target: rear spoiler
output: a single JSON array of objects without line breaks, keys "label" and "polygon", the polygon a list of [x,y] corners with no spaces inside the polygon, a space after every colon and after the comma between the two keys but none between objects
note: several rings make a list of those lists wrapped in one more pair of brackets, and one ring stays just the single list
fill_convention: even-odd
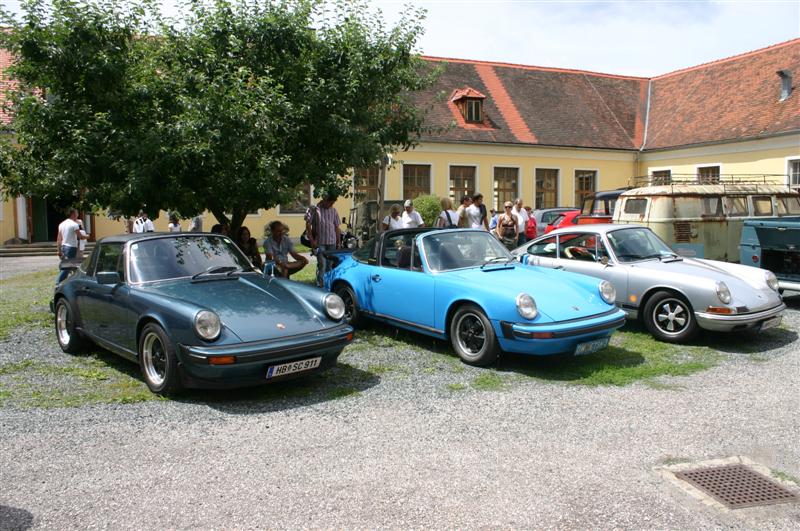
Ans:
[{"label": "rear spoiler", "polygon": [[59,263],[59,270],[66,270],[71,271],[77,269],[81,264],[83,260],[81,259],[69,259],[63,260]]}]

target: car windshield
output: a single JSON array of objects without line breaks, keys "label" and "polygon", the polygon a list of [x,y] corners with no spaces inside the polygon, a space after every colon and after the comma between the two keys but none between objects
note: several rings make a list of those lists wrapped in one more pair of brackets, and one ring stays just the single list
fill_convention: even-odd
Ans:
[{"label": "car windshield", "polygon": [[630,262],[647,259],[676,256],[672,249],[647,228],[632,228],[612,231],[607,234],[608,241],[619,262]]},{"label": "car windshield", "polygon": [[189,277],[208,272],[212,274],[216,271],[227,273],[233,272],[254,271],[251,263],[235,246],[228,238],[217,236],[198,235],[151,239],[131,244],[130,271],[131,281],[135,283]]},{"label": "car windshield", "polygon": [[454,231],[450,232],[435,232],[422,238],[425,254],[431,271],[441,271],[482,266],[488,263],[512,261],[513,258],[506,248],[494,237],[490,233],[482,231]]}]

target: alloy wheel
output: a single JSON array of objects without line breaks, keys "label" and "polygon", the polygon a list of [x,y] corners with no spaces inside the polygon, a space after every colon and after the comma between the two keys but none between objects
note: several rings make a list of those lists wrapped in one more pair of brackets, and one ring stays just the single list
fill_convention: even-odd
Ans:
[{"label": "alloy wheel", "polygon": [[670,298],[663,301],[653,310],[653,321],[656,325],[664,334],[671,335],[677,335],[684,331],[691,321],[691,315],[683,302],[677,299]]},{"label": "alloy wheel", "polygon": [[160,338],[156,333],[150,332],[145,336],[142,346],[142,362],[148,379],[153,385],[157,387],[163,384],[166,377],[167,367],[166,352],[163,344]]},{"label": "alloy wheel", "polygon": [[58,306],[56,317],[56,326],[59,343],[63,346],[68,345],[70,341],[70,333],[72,322],[69,313],[68,307],[63,303]]},{"label": "alloy wheel", "polygon": [[456,339],[461,349],[466,352],[472,355],[476,355],[482,351],[486,343],[486,331],[482,321],[479,316],[473,313],[467,313],[462,315],[456,325]]}]

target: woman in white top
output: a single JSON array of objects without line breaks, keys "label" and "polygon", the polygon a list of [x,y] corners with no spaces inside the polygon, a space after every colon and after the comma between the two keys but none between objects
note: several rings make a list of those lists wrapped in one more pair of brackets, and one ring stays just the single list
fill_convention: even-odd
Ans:
[{"label": "woman in white top", "polygon": [[401,216],[401,208],[399,204],[393,204],[390,210],[390,214],[385,217],[383,221],[383,231],[394,230],[403,228],[403,224]]},{"label": "woman in white top", "polygon": [[176,214],[170,214],[168,228],[169,232],[181,232],[181,226],[179,222],[178,218]]},{"label": "woman in white top", "polygon": [[436,226],[438,228],[457,228],[459,221],[459,215],[453,210],[451,198],[447,197],[442,198],[440,203],[442,208],[442,211],[437,219]]}]

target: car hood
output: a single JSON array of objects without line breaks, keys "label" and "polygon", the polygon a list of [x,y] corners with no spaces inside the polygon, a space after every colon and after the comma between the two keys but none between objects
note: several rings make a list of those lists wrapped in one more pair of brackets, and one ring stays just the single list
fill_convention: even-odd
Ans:
[{"label": "car hood", "polygon": [[473,286],[469,289],[482,289],[495,296],[507,297],[513,302],[520,293],[527,293],[533,297],[540,313],[554,321],[582,318],[606,312],[614,308],[601,299],[597,286],[600,281],[594,278],[560,270],[511,264],[514,267],[490,266],[483,269],[477,268],[454,271],[447,274],[457,279],[466,286]]},{"label": "car hood", "polygon": [[269,339],[319,331],[327,326],[321,316],[309,302],[289,290],[285,284],[274,279],[251,275],[230,279],[208,280],[191,282],[187,281],[157,283],[146,286],[143,290],[179,301],[186,302],[216,312],[225,326],[245,342]]}]

